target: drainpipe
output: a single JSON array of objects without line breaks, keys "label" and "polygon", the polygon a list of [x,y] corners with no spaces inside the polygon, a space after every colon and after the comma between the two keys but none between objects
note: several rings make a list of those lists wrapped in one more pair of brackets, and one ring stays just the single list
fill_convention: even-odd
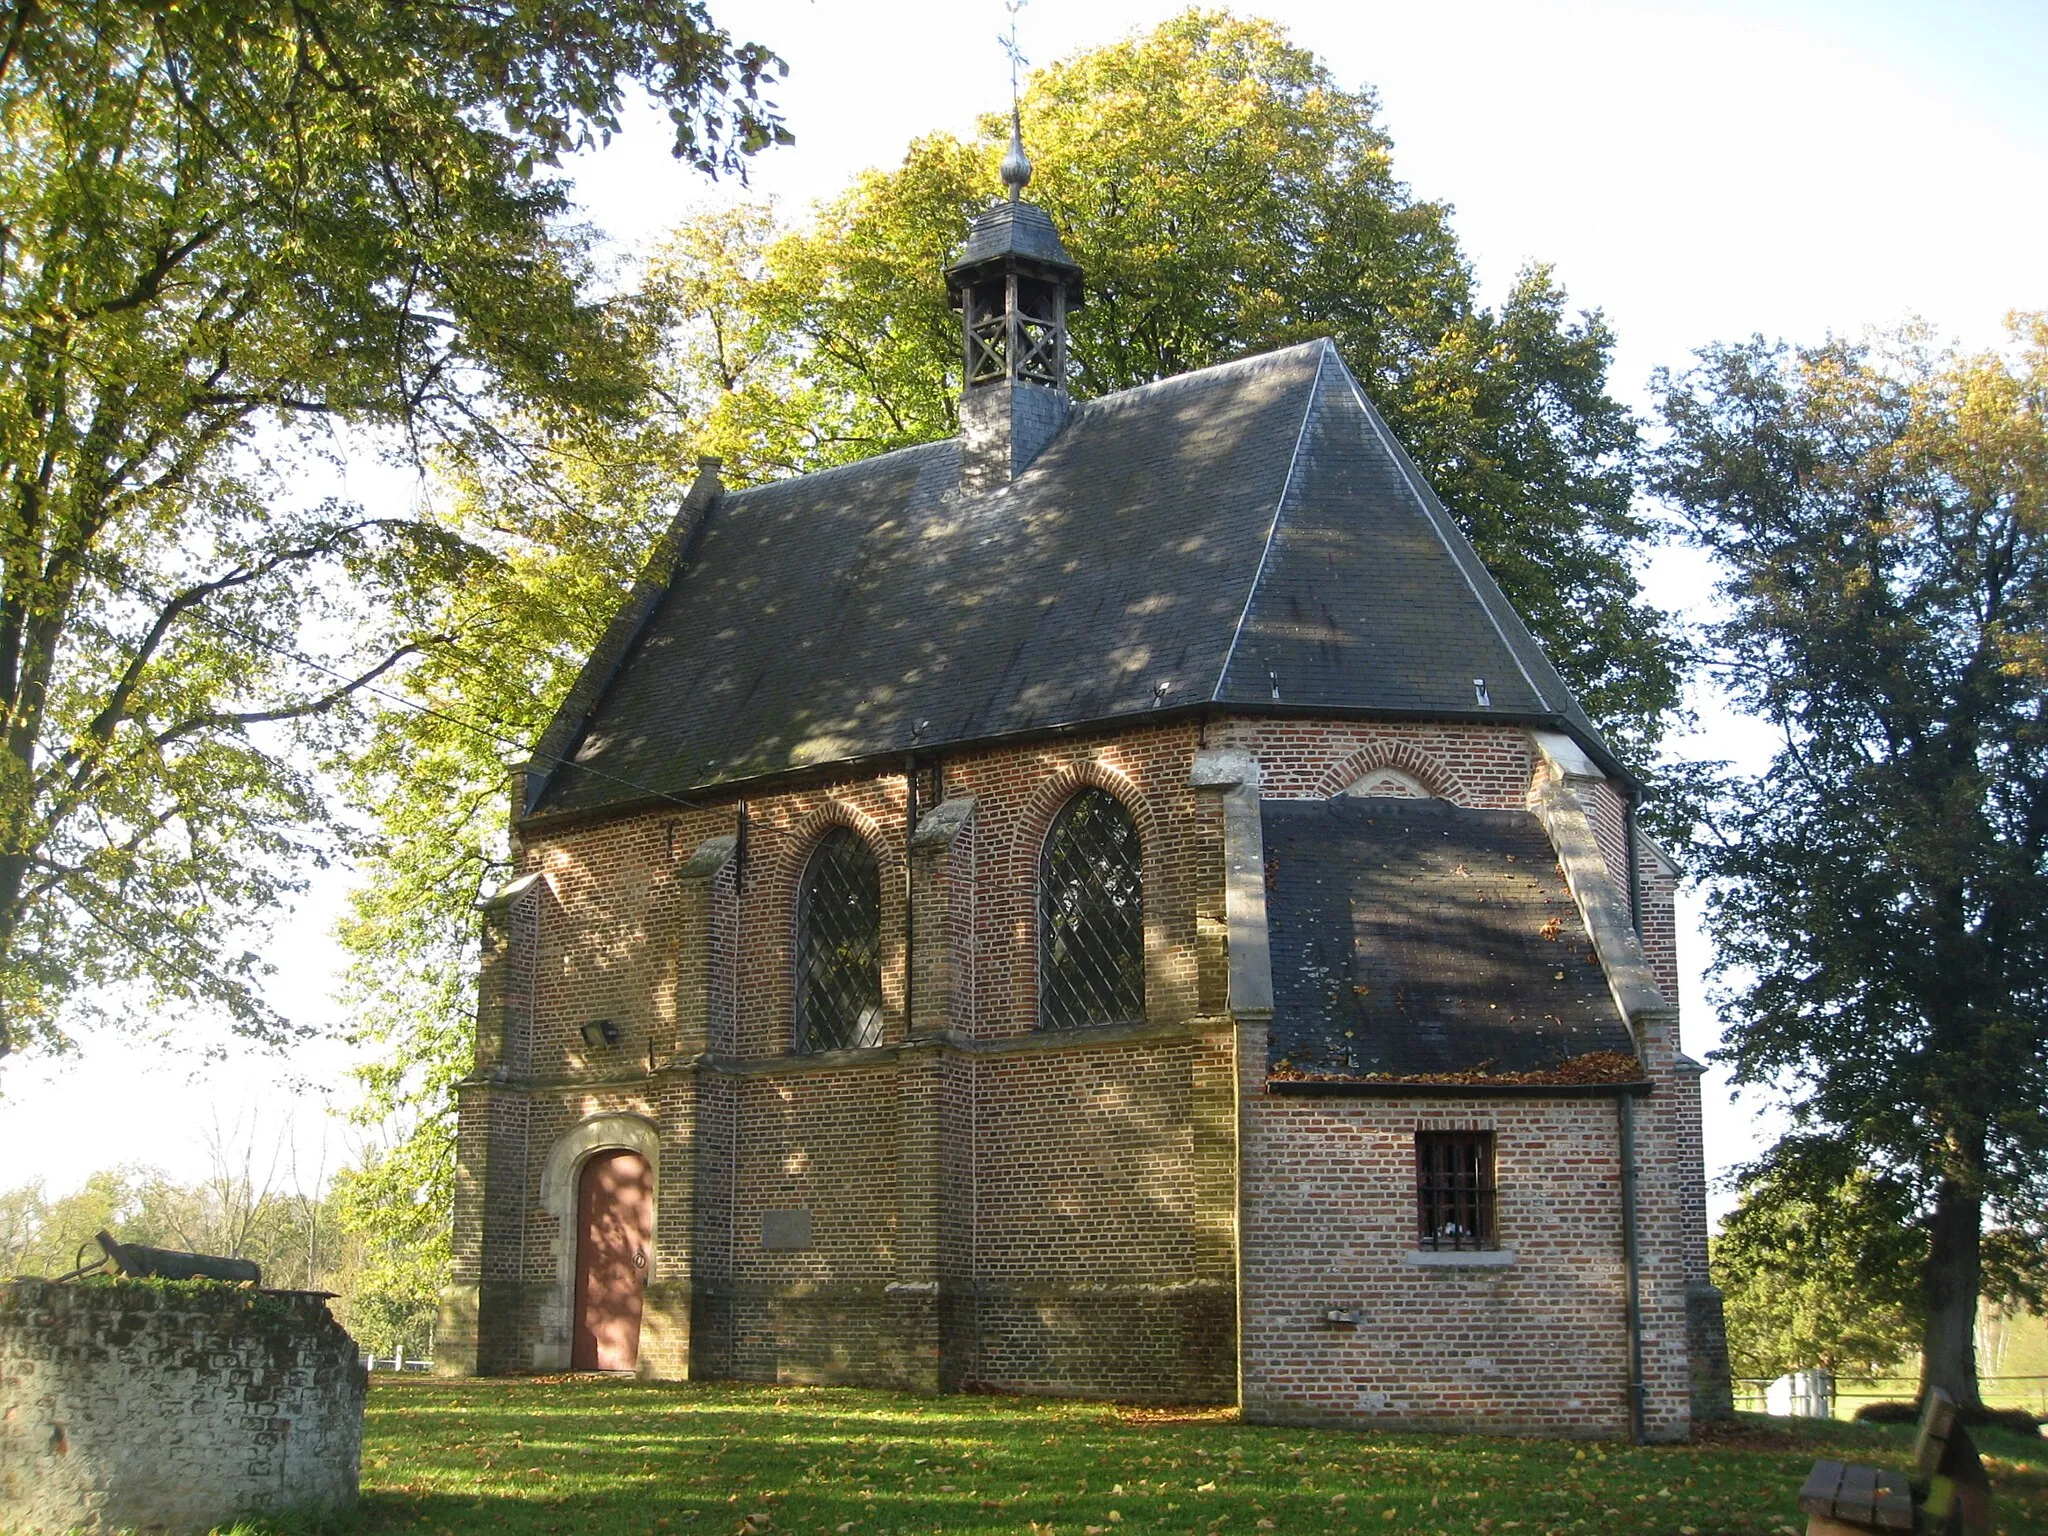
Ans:
[{"label": "drainpipe", "polygon": [[905,964],[903,987],[905,1039],[914,1032],[914,854],[913,843],[918,822],[917,761],[914,752],[906,755],[904,771],[906,786],[906,805],[904,910]]},{"label": "drainpipe", "polygon": [[1632,925],[1640,944],[1643,934],[1640,876],[1637,845],[1637,816],[1641,798],[1641,791],[1632,789],[1624,803],[1625,858],[1627,863],[1628,893]]},{"label": "drainpipe", "polygon": [[1629,1397],[1631,1437],[1634,1444],[1645,1444],[1645,1395],[1637,1208],[1634,1097],[1625,1091],[1616,1096],[1620,1140],[1623,1243],[1626,1278],[1626,1307],[1629,1350]]}]

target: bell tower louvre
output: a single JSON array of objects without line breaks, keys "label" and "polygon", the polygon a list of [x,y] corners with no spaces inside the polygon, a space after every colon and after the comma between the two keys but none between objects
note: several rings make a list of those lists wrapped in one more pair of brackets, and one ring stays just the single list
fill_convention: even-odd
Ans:
[{"label": "bell tower louvre", "polygon": [[1067,389],[1069,313],[1083,306],[1083,272],[1066,250],[1049,215],[1021,197],[1033,171],[1022,144],[1019,119],[1013,109],[1012,140],[1000,169],[1009,196],[974,219],[965,247],[945,273],[951,303],[961,316],[963,345],[960,485],[967,493],[994,490],[1016,479],[1063,428],[1072,406]]}]

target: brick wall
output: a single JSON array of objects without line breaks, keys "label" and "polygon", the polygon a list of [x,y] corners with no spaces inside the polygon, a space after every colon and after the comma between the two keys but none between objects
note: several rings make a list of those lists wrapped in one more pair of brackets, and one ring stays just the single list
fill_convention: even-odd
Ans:
[{"label": "brick wall", "polygon": [[260,1294],[213,1283],[103,1282],[63,1284],[21,1279],[0,1287],[0,1528],[23,1533],[138,1528],[204,1532],[246,1513],[351,1506],[356,1502],[366,1378],[355,1344],[316,1296]]},{"label": "brick wall", "polygon": [[[1609,1100],[1285,1099],[1268,1096],[1253,1073],[1247,1078],[1245,1127],[1244,1410],[1256,1421],[1382,1424],[1399,1427],[1618,1436],[1628,1430],[1628,1382],[1616,1116]],[[1514,1263],[1490,1269],[1416,1265],[1415,1132],[1486,1128],[1495,1136],[1499,1241]],[[1357,1323],[1330,1321],[1332,1311],[1356,1315]]]},{"label": "brick wall", "polygon": [[[1221,807],[1187,783],[1197,750],[1241,745],[1260,759],[1266,796],[1326,796],[1385,766],[1465,805],[1521,808],[1535,763],[1527,735],[1507,727],[1218,720],[959,753],[921,790],[926,832],[913,843],[901,772],[577,825],[527,829],[520,857],[539,882],[505,912],[486,954],[478,1077],[463,1093],[455,1296],[481,1314],[472,1359],[452,1329],[451,1368],[526,1369],[549,1364],[567,1326],[549,1281],[566,1239],[536,1196],[551,1148],[589,1115],[641,1114],[661,1127],[657,1228],[643,1371],[762,1379],[875,1381],[1217,1401],[1235,1394],[1237,1043],[1226,1014]],[[1145,1019],[1115,1030],[1060,1037],[1036,1030],[1036,880],[1043,837],[1065,799],[1086,785],[1118,795],[1140,829],[1145,899]],[[884,1020],[878,1049],[791,1058],[796,887],[816,840],[842,825],[868,839],[881,874]],[[1599,1275],[1618,1271],[1610,1193],[1594,1179],[1611,1147],[1548,1163],[1523,1200],[1560,1199],[1559,1232],[1508,1285],[1507,1317],[1533,1317],[1563,1282],[1552,1256],[1577,1241],[1584,1295],[1605,1297]],[[1258,1134],[1311,1158],[1355,1150],[1342,1112],[1285,1104]],[[1607,1104],[1520,1106],[1514,1125],[1557,1141],[1613,1135]],[[1248,1205],[1245,1260],[1270,1278],[1288,1266],[1274,1221]],[[781,1252],[762,1242],[772,1212],[809,1212],[810,1246]],[[1612,1428],[1585,1389],[1530,1424]],[[1399,1295],[1445,1296],[1470,1279],[1398,1272]],[[1644,1143],[1681,1160],[1686,1150],[1647,1115]],[[1377,1212],[1379,1161],[1346,1188]],[[620,1029],[617,1047],[589,1046],[583,1028],[604,1018]],[[1613,1317],[1589,1332],[1617,1349]]]}]

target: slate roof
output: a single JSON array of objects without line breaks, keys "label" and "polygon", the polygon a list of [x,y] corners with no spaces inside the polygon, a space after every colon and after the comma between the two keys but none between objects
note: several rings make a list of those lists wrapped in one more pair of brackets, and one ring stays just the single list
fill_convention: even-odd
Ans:
[{"label": "slate roof", "polygon": [[[1566,728],[1607,759],[1591,724],[1327,341],[1310,342],[1075,405],[1066,427],[1014,483],[985,494],[961,494],[955,441],[922,446],[720,497],[685,551],[667,592],[533,804],[538,813],[592,811],[808,767],[1131,717],[1162,707],[1210,704],[1538,723]],[[1472,679],[1486,678],[1490,703],[1477,702]]]},{"label": "slate roof", "polygon": [[1274,999],[1270,1064],[1320,1076],[1434,1076],[1483,1070],[1494,1073],[1549,1071],[1566,1058],[1601,1051],[1635,1053],[1549,841],[1534,814],[1468,809],[1440,800],[1339,796],[1329,800],[1262,802]]},{"label": "slate roof", "polygon": [[965,247],[945,271],[951,285],[960,273],[1014,256],[1070,280],[1070,304],[1078,308],[1083,299],[1080,270],[1068,253],[1050,217],[1040,207],[1024,201],[997,203],[973,220]]}]

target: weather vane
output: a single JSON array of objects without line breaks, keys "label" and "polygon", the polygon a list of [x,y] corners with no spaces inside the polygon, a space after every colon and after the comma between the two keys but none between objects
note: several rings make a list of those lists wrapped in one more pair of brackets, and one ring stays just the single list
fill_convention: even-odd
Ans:
[{"label": "weather vane", "polygon": [[1022,67],[1029,62],[1021,50],[1018,34],[1018,16],[1029,0],[1002,0],[1011,20],[1007,34],[999,34],[999,42],[1010,63],[1012,94],[1012,140],[999,170],[1011,202],[1016,203],[1031,178],[1032,166],[1024,151],[1021,136],[1020,97],[1020,76]]},{"label": "weather vane", "polygon": [[1011,19],[1008,32],[999,36],[999,42],[1010,64],[1014,116],[1020,92],[1020,69],[1030,62],[1021,52],[1018,29],[1018,16],[1029,0],[1003,0],[1004,6]]}]

